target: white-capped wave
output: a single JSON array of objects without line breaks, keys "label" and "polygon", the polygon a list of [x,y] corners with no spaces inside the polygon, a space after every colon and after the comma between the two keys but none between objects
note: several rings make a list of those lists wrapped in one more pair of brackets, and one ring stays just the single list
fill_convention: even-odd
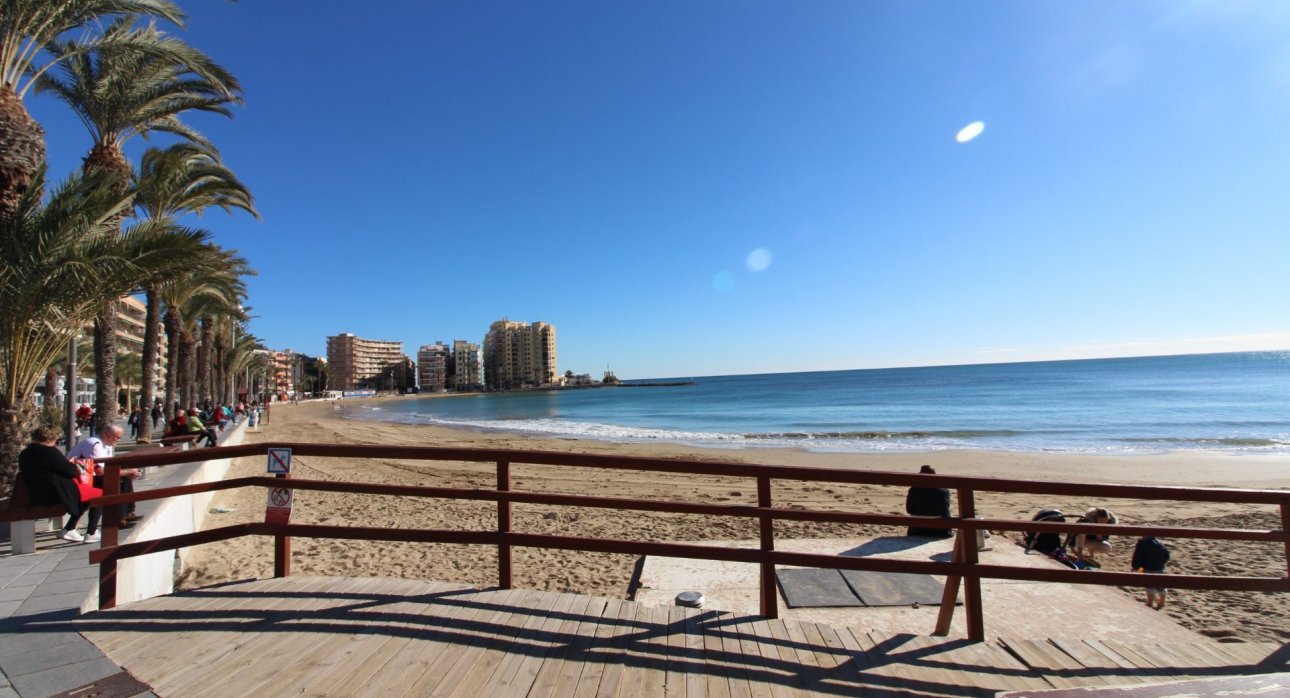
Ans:
[{"label": "white-capped wave", "polygon": [[388,414],[380,416],[383,421],[394,421],[411,424],[419,424],[489,431],[496,431],[548,436],[584,438],[619,441],[657,441],[691,443],[744,441],[744,436],[713,432],[695,432],[549,419],[527,420],[472,420],[450,419],[420,413]]}]

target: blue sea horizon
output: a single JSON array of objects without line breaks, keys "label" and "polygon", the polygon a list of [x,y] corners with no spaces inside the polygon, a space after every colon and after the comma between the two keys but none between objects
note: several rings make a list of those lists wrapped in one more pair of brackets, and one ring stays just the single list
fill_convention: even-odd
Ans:
[{"label": "blue sea horizon", "polygon": [[622,442],[667,442],[719,448],[787,447],[840,452],[888,452],[968,449],[1037,452],[1142,454],[1181,450],[1201,450],[1240,453],[1290,453],[1290,351],[1187,355],[672,378],[657,381],[695,381],[692,385],[462,395],[453,399],[415,398],[377,404],[350,403],[346,417],[554,437],[588,438]]}]

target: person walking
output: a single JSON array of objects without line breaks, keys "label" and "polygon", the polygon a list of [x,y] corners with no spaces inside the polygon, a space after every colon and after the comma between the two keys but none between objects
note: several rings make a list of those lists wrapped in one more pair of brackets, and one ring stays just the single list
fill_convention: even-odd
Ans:
[{"label": "person walking", "polygon": [[154,431],[158,429],[164,416],[164,414],[159,401],[152,406],[150,414],[152,421],[152,428]]}]

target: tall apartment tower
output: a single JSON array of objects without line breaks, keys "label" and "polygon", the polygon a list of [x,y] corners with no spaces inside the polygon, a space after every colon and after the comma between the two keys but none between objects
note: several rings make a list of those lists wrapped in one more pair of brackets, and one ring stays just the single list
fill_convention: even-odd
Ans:
[{"label": "tall apartment tower", "polygon": [[365,387],[364,381],[379,375],[385,368],[405,360],[401,342],[363,339],[348,332],[327,338],[328,382],[329,388],[339,390],[351,390]]},{"label": "tall apartment tower", "polygon": [[450,348],[441,341],[431,345],[425,345],[420,348],[417,354],[417,368],[418,384],[421,391],[438,392],[445,390],[446,384],[446,377],[450,355]]},{"label": "tall apartment tower", "polygon": [[454,389],[460,391],[478,390],[483,388],[483,357],[480,345],[463,340],[455,340],[453,345]]},{"label": "tall apartment tower", "polygon": [[530,324],[503,319],[492,324],[484,342],[485,376],[488,388],[504,390],[539,386],[554,383],[557,375],[556,329],[553,325],[541,322]]}]

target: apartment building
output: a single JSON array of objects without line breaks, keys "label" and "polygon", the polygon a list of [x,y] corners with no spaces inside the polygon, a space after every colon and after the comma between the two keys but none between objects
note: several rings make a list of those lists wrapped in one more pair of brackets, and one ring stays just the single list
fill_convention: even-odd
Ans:
[{"label": "apartment building", "polygon": [[424,345],[418,350],[416,364],[419,389],[423,392],[440,392],[445,391],[451,351],[443,342],[439,341],[432,345]]},{"label": "apartment building", "polygon": [[406,361],[401,342],[363,339],[349,333],[327,337],[328,387],[334,390],[351,390],[367,387],[366,381],[379,376],[386,367]]},{"label": "apartment building", "polygon": [[295,359],[296,353],[288,349],[284,351],[277,351],[269,350],[265,353],[269,363],[269,372],[267,390],[274,394],[276,401],[288,400],[295,393],[297,376],[295,375],[297,363]]},{"label": "apartment building", "polygon": [[[116,306],[116,325],[115,330],[117,351],[142,356],[146,319],[146,303],[141,299],[132,295],[121,296]],[[159,319],[158,326],[159,348],[156,361],[152,367],[150,373],[156,394],[160,395],[164,390],[167,349],[167,339]],[[140,376],[125,376],[118,373],[116,379],[119,387],[129,386],[139,389]],[[92,330],[86,329],[87,336],[92,335]]]},{"label": "apartment building", "polygon": [[488,389],[503,390],[546,385],[556,383],[557,371],[556,332],[554,326],[544,322],[524,323],[503,319],[492,324],[485,338],[484,347],[485,377]]},{"label": "apartment building", "polygon": [[484,381],[483,372],[483,355],[480,345],[463,340],[455,340],[453,347],[453,377],[454,389],[460,391],[479,390],[483,388]]}]

